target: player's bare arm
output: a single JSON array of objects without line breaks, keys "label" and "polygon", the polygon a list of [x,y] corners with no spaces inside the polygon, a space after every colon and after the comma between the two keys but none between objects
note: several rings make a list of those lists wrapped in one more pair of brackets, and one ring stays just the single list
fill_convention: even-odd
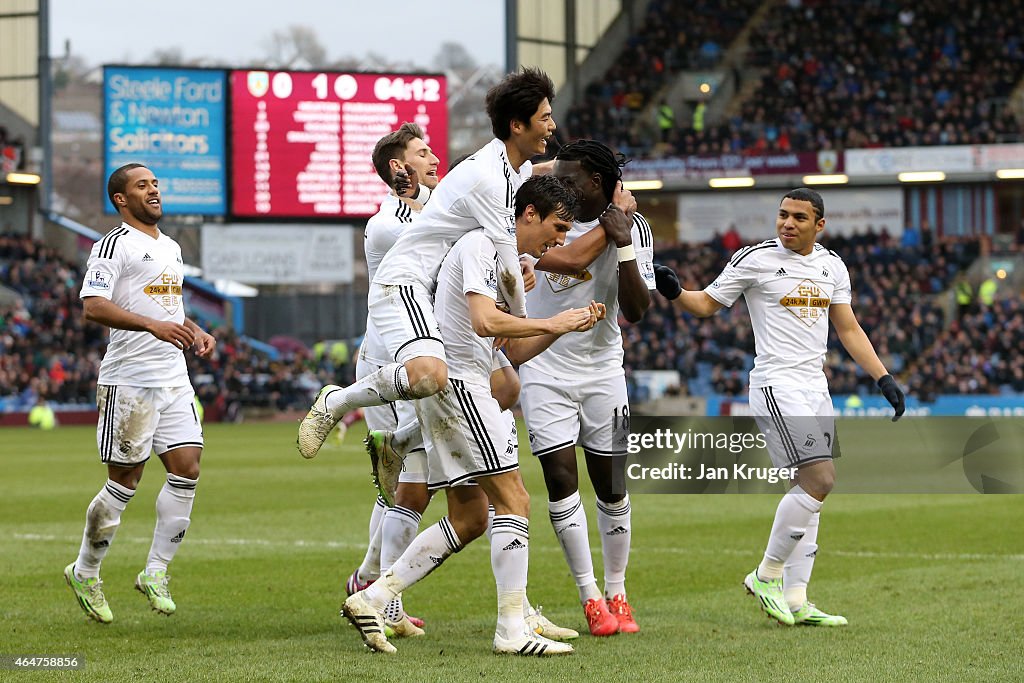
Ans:
[{"label": "player's bare arm", "polygon": [[656,288],[659,292],[673,303],[676,308],[701,318],[709,317],[722,308],[723,304],[714,299],[704,291],[690,291],[681,288],[677,274],[670,267],[663,265],[655,265]]},{"label": "player's bare arm", "polygon": [[537,262],[534,268],[548,272],[566,275],[575,275],[580,273],[585,269],[605,251],[608,243],[605,230],[602,226],[596,226],[568,244],[549,249]]},{"label": "player's bare arm", "polygon": [[599,219],[607,234],[614,240],[619,251],[618,287],[618,299],[623,316],[631,323],[641,320],[650,305],[650,295],[647,286],[640,273],[632,242],[632,220],[614,201],[601,215]]},{"label": "player's bare arm", "polygon": [[502,337],[511,339],[550,334],[562,334],[572,331],[584,331],[590,329],[597,322],[591,308],[579,308],[569,309],[550,318],[542,319],[519,318],[499,310],[494,306],[494,300],[481,294],[469,293],[467,297],[470,309],[470,314],[474,332],[481,337]]},{"label": "player's bare arm", "polygon": [[85,297],[83,301],[84,316],[87,320],[117,329],[148,332],[158,339],[175,345],[183,349],[191,347],[195,342],[195,334],[188,326],[169,321],[160,321],[130,312],[102,297]]},{"label": "player's bare arm", "polygon": [[893,422],[897,421],[905,412],[905,395],[879,358],[870,340],[859,323],[850,304],[833,304],[829,309],[829,316],[842,344],[857,364],[870,374],[886,399],[894,408]]},{"label": "player's bare arm", "polygon": [[[511,363],[515,366],[521,365],[546,350],[563,334],[561,332],[524,338],[508,339],[504,347],[506,355]],[[591,301],[589,306],[590,318],[589,323],[569,331],[584,332],[592,328],[599,321],[604,319],[606,315],[606,306],[601,303]],[[587,309],[569,309],[574,310],[589,310]],[[565,315],[566,311],[559,315]]]},{"label": "player's bare arm", "polygon": [[850,304],[834,304],[829,307],[829,318],[837,333],[842,344],[857,364],[863,369],[876,381],[888,373],[878,356],[870,340],[859,323]]}]

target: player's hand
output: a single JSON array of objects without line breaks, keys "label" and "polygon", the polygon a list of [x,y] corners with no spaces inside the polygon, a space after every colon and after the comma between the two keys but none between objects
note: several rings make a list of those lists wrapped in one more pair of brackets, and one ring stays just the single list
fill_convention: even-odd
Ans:
[{"label": "player's hand", "polygon": [[506,337],[495,337],[493,340],[492,347],[494,350],[498,350],[504,348],[510,343],[511,339]]},{"label": "player's hand", "polygon": [[682,289],[677,275],[672,269],[667,266],[659,264],[655,264],[654,268],[656,285],[657,291],[670,300],[676,299],[682,294]]},{"label": "player's hand", "polygon": [[533,260],[530,258],[524,257],[520,257],[520,262],[524,285],[524,292],[530,292],[536,284],[536,275]]},{"label": "player's hand", "polygon": [[182,350],[191,347],[195,342],[195,336],[192,331],[184,325],[167,321],[155,321],[150,327],[149,332],[158,339],[172,344]]},{"label": "player's hand", "polygon": [[624,247],[632,244],[632,235],[631,231],[632,223],[631,219],[626,215],[620,207],[614,204],[610,204],[600,216],[599,219],[600,225],[604,228],[608,241],[614,241],[617,247]]},{"label": "player's hand", "polygon": [[585,308],[576,308],[568,309],[554,316],[550,319],[554,327],[553,331],[556,335],[575,331],[579,332],[586,331],[592,328],[596,321],[589,307]]},{"label": "player's hand", "polygon": [[605,304],[594,301],[590,301],[590,310],[595,318],[595,322],[605,319],[607,313],[607,309]]},{"label": "player's hand", "polygon": [[905,413],[905,395],[895,380],[891,375],[887,374],[877,381],[877,385],[885,398],[891,404],[895,411],[892,421],[895,422]]},{"label": "player's hand", "polygon": [[615,190],[613,193],[612,203],[620,208],[632,222],[633,214],[637,211],[637,203],[631,191],[624,188],[621,180],[617,182]]},{"label": "player's hand", "polygon": [[216,340],[214,336],[202,330],[196,330],[194,346],[194,353],[201,358],[207,358],[211,356],[216,346]]},{"label": "player's hand", "polygon": [[399,197],[412,198],[417,196],[419,189],[418,173],[410,165],[406,164],[403,171],[398,171],[394,174],[393,185],[395,192]]}]

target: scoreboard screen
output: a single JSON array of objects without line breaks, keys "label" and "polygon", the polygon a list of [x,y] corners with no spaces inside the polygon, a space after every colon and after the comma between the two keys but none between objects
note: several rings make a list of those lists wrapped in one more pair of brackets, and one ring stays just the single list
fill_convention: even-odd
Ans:
[{"label": "scoreboard screen", "polygon": [[427,75],[234,70],[230,72],[231,170],[231,213],[244,218],[355,218],[373,216],[387,187],[376,174],[370,158],[377,140],[407,121],[419,124],[427,141],[445,169],[447,161],[447,113],[445,76]]}]

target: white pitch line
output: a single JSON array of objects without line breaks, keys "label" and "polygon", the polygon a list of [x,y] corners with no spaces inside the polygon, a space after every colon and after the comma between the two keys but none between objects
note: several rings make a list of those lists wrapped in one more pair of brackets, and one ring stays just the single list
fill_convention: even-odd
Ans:
[{"label": "white pitch line", "polygon": [[[828,550],[827,555],[865,559],[898,559],[933,561],[1024,561],[1024,554],[948,553],[916,553],[864,550],[860,551]],[[319,541],[299,539],[288,541],[277,541],[262,539],[225,538],[189,538],[188,544],[215,546],[291,547],[318,549],[365,550],[365,544],[336,541]],[[745,549],[658,547],[642,547],[634,547],[634,551],[679,555],[715,555],[748,556],[757,554],[756,549]],[[81,541],[79,537],[39,534],[13,534],[13,539],[27,541],[73,543]],[[129,543],[150,544],[152,539],[148,537],[118,537],[117,543]],[[533,546],[532,551],[561,552],[560,548],[552,546]]]}]

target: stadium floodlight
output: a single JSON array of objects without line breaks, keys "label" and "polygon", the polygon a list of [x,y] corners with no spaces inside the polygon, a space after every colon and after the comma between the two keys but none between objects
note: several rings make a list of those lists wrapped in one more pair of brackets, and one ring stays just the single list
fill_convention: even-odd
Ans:
[{"label": "stadium floodlight", "polygon": [[846,184],[850,181],[846,174],[813,174],[803,176],[803,185],[829,185]]},{"label": "stadium floodlight", "polygon": [[941,182],[945,180],[946,174],[941,171],[917,171],[915,172],[907,172],[899,173],[897,177],[900,182],[912,183],[913,182]]},{"label": "stadium floodlight", "polygon": [[716,189],[729,188],[736,188],[751,187],[755,185],[755,181],[753,177],[727,177],[713,178],[709,179],[709,186]]},{"label": "stadium floodlight", "polygon": [[996,171],[996,177],[1000,179],[1024,179],[1024,168],[1012,168],[1010,169],[1000,169]]},{"label": "stadium floodlight", "polygon": [[645,180],[637,180],[623,181],[623,188],[632,191],[648,191],[661,190],[663,187],[663,181],[658,179],[649,179]]},{"label": "stadium floodlight", "polygon": [[6,174],[6,182],[10,184],[29,185],[38,185],[41,181],[41,176],[33,173],[10,172]]}]

